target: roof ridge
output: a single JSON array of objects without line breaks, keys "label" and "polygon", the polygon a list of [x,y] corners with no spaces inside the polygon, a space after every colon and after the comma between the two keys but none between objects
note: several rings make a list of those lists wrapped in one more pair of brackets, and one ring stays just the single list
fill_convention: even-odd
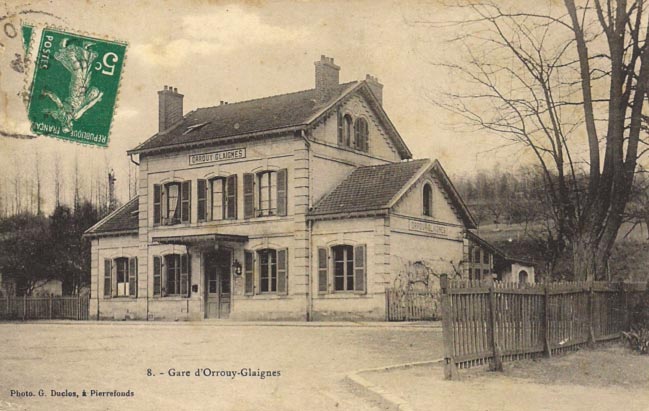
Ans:
[{"label": "roof ridge", "polygon": [[[269,99],[277,97],[293,95],[306,92],[315,91],[315,88],[306,89],[290,92],[261,97],[235,102],[203,107],[200,107],[193,110],[194,111],[209,109],[225,106],[230,106],[259,101],[262,100]],[[338,86],[347,86],[353,83],[359,83],[359,80],[355,80],[344,83],[340,83]]]}]

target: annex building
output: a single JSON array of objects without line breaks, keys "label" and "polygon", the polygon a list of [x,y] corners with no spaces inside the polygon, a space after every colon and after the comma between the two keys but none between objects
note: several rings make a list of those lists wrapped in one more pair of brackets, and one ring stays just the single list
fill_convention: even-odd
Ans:
[{"label": "annex building", "polygon": [[309,90],[183,112],[183,95],[167,85],[159,93],[159,132],[127,153],[139,163],[138,196],[86,231],[92,243],[91,292],[90,316],[99,319],[160,319],[175,320],[212,318],[316,320],[333,319],[385,319],[385,288],[391,286],[408,263],[426,260],[439,272],[458,272],[476,278],[494,273],[494,258],[469,231],[477,225],[438,160],[415,159],[382,107],[382,86],[375,77],[340,84],[338,67],[332,58],[323,56],[315,64],[315,87]]}]

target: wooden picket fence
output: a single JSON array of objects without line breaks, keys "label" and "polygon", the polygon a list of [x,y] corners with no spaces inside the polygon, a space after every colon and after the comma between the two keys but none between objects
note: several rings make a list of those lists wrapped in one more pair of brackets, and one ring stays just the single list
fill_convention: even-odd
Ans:
[{"label": "wooden picket fence", "polygon": [[573,351],[596,342],[619,338],[629,324],[629,300],[633,293],[639,293],[646,289],[646,283],[569,282],[538,284],[529,284],[452,280],[443,275],[441,281],[441,295],[443,334],[445,353],[445,377],[449,379],[458,378],[458,370],[475,366],[487,365],[496,370],[502,370],[502,362],[540,356],[548,356],[567,351]]},{"label": "wooden picket fence", "polygon": [[48,297],[8,297],[0,298],[0,320],[24,320],[59,319],[84,320],[88,320],[89,316],[89,296],[50,296]]},{"label": "wooden picket fence", "polygon": [[412,321],[437,320],[441,317],[440,296],[439,290],[404,290],[396,288],[386,288],[385,292],[386,302],[386,321]]}]

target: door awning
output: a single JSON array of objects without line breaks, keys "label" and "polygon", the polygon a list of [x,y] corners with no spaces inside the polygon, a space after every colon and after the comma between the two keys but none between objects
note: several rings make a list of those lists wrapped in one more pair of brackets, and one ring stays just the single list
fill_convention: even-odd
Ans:
[{"label": "door awning", "polygon": [[159,243],[164,244],[189,245],[196,245],[210,243],[212,244],[220,242],[237,242],[244,243],[248,241],[248,237],[242,235],[220,234],[203,234],[199,235],[187,235],[175,236],[153,237],[152,240]]}]

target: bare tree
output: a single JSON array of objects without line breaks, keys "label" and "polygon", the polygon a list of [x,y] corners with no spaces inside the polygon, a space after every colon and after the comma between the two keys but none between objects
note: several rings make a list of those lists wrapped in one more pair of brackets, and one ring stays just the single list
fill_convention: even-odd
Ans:
[{"label": "bare tree", "polygon": [[474,17],[458,23],[463,28],[461,36],[454,39],[466,52],[462,61],[442,64],[469,85],[463,89],[446,92],[434,102],[461,116],[467,123],[523,146],[535,159],[543,173],[550,201],[553,223],[551,230],[554,238],[572,258],[574,277],[578,279],[605,279],[608,258],[623,219],[623,214],[630,195],[638,159],[649,147],[641,138],[649,74],[648,25],[649,14],[644,0],[591,0],[575,4],[575,0],[565,0],[561,7],[550,1],[545,5],[525,3],[525,10],[504,9],[499,3],[488,0],[456,5],[472,12]]},{"label": "bare tree", "polygon": [[54,180],[54,184],[55,206],[57,207],[61,205],[61,198],[63,186],[63,177],[61,167],[61,161],[60,154],[56,153],[53,160],[54,164],[54,172],[53,176]]}]

